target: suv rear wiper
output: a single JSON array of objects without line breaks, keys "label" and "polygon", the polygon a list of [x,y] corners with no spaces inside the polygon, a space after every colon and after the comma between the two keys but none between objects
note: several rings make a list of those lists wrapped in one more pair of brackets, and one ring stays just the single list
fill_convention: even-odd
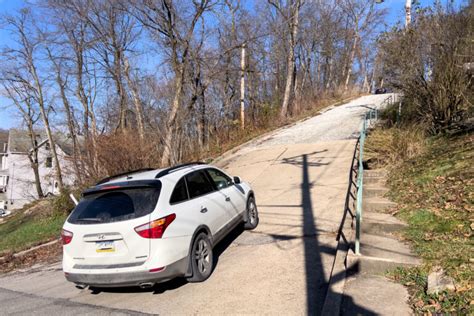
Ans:
[{"label": "suv rear wiper", "polygon": [[76,219],[76,221],[91,222],[95,222],[99,223],[102,222],[102,219],[98,218],[78,218],[80,219]]}]

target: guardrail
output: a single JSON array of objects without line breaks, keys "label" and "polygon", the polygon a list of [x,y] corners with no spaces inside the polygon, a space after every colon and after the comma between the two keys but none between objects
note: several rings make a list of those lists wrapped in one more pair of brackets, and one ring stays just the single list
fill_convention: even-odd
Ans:
[{"label": "guardrail", "polygon": [[[364,152],[364,146],[368,128],[373,126],[375,121],[377,121],[379,116],[378,111],[378,107],[374,107],[367,112],[366,113],[362,123],[359,139],[359,156],[358,161],[357,184],[356,212],[355,216],[356,220],[355,253],[360,256],[360,240],[362,219],[363,209],[363,174],[364,168],[363,164]],[[398,101],[397,95],[393,94],[388,97],[380,104],[379,108],[384,108],[393,104]]]}]

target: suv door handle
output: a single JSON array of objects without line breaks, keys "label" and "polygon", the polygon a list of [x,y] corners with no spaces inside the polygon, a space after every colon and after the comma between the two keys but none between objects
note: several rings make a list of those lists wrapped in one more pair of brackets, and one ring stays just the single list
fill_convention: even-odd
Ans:
[{"label": "suv door handle", "polygon": [[205,213],[209,210],[205,207],[202,207],[200,212],[203,213]]},{"label": "suv door handle", "polygon": [[230,202],[231,201],[230,197],[226,196],[225,201]]}]

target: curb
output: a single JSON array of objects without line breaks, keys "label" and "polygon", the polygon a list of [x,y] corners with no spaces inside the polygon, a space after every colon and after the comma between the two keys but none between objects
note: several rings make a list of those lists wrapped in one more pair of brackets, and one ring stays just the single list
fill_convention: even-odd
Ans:
[{"label": "curb", "polygon": [[[350,207],[350,202],[355,186],[353,189],[354,169],[354,165],[357,160],[357,142],[354,149],[353,159],[349,175],[348,190],[346,194],[346,203],[344,207],[344,212],[338,234],[338,241],[336,249],[336,253],[331,270],[328,282],[327,292],[321,311],[321,315],[340,315],[340,313],[347,273],[347,260],[350,249],[350,245],[355,243],[354,217],[352,214]],[[353,199],[353,206],[354,208],[355,197]]]},{"label": "curb", "polygon": [[340,315],[340,312],[346,279],[346,270],[347,272],[346,262],[350,248],[350,244],[354,241],[354,229],[351,228],[350,234],[347,242],[342,238],[340,238],[338,243],[335,257],[329,280],[326,297],[323,304],[321,315]]}]

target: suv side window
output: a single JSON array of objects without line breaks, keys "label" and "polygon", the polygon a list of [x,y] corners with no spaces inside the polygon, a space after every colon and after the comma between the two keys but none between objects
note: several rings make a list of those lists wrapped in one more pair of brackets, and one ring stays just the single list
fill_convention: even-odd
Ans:
[{"label": "suv side window", "polygon": [[229,177],[222,172],[216,169],[207,169],[207,171],[213,181],[214,182],[217,189],[220,190],[229,186],[233,184],[233,182],[230,177]]},{"label": "suv side window", "polygon": [[215,191],[213,185],[208,178],[203,170],[199,170],[191,173],[185,176],[188,188],[190,199]]},{"label": "suv side window", "polygon": [[170,200],[170,204],[173,204],[185,201],[189,199],[188,193],[186,185],[185,179],[183,176],[177,183],[172,193]]}]

